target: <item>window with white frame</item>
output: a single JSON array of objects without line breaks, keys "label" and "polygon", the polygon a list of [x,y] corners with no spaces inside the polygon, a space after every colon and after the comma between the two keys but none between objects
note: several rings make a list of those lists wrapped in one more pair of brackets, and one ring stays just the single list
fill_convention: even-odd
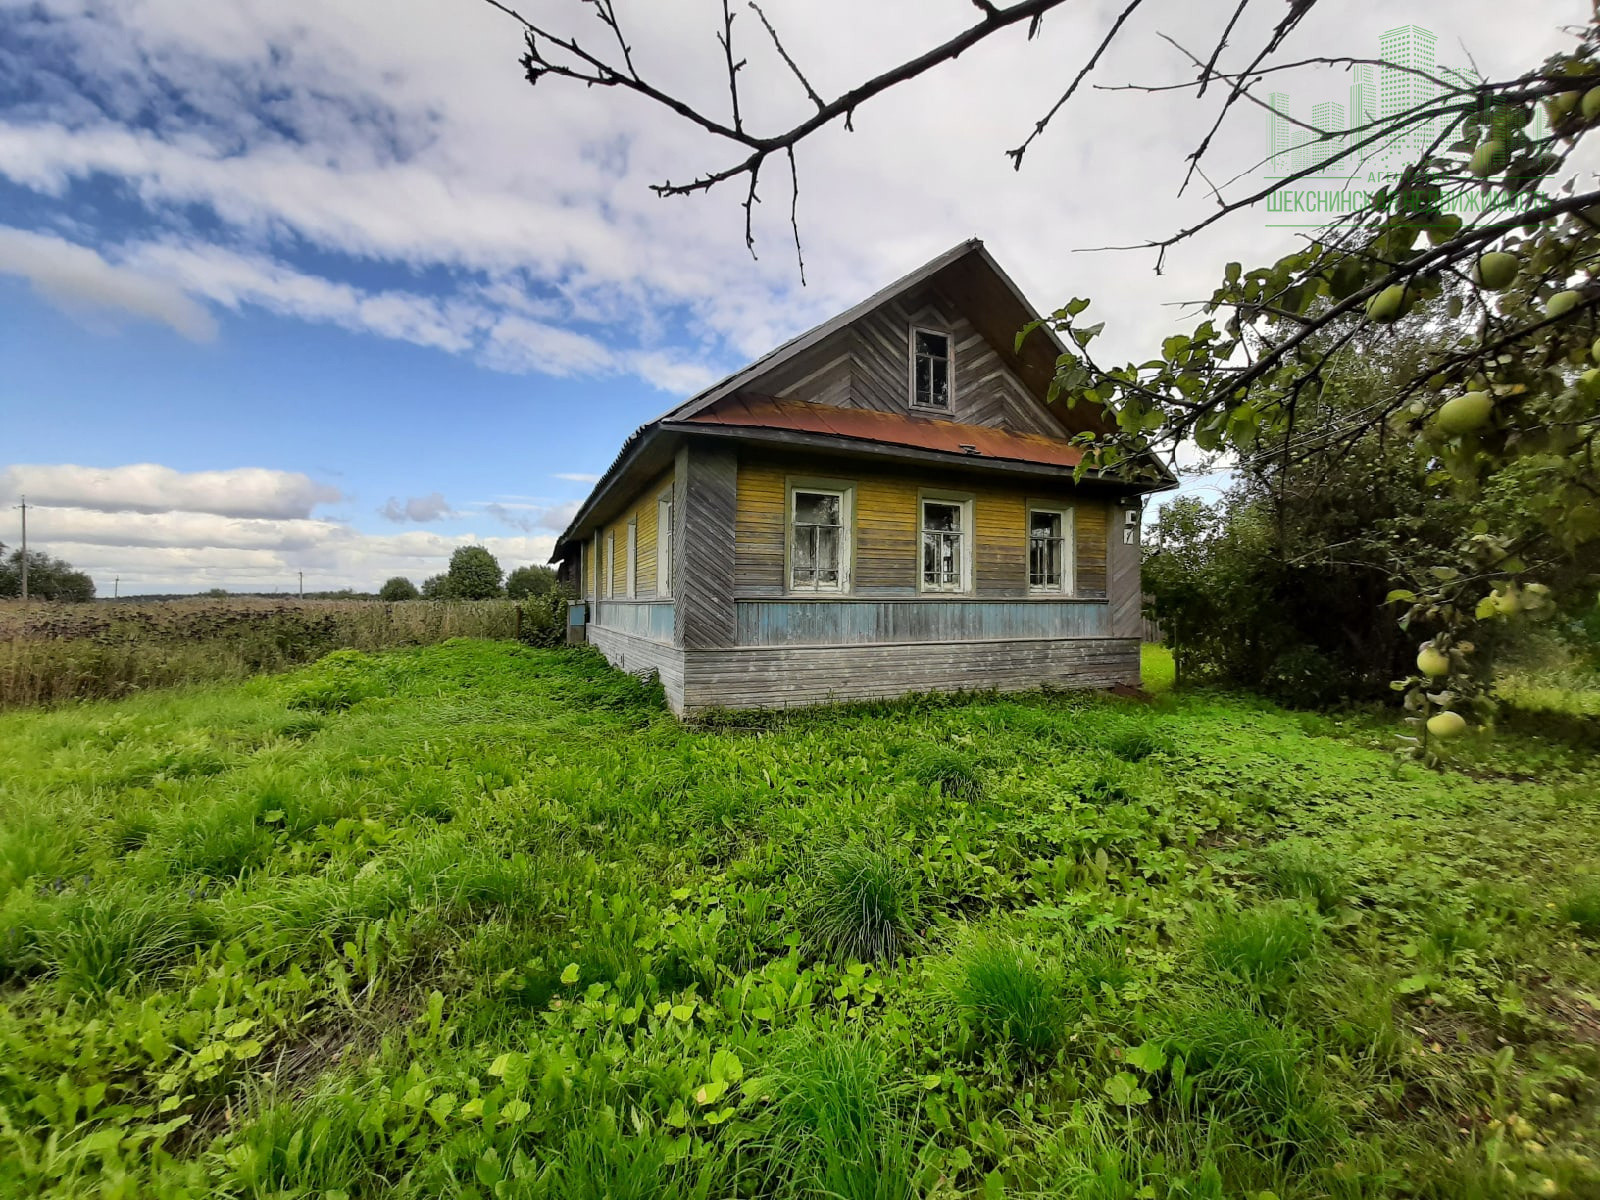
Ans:
[{"label": "window with white frame", "polygon": [[1029,512],[1029,587],[1032,592],[1070,594],[1073,590],[1073,523],[1071,509],[1032,507]]},{"label": "window with white frame", "polygon": [[847,495],[846,491],[811,487],[796,487],[791,491],[790,550],[790,587],[792,591],[843,591],[848,567]]},{"label": "window with white frame", "polygon": [[911,332],[912,346],[912,392],[911,401],[913,406],[941,411],[950,411],[952,398],[951,341],[949,335],[935,330],[914,327]]},{"label": "window with white frame", "polygon": [[657,522],[657,570],[656,593],[658,597],[670,597],[672,593],[673,544],[672,539],[673,502],[670,495],[665,495],[658,499]]},{"label": "window with white frame", "polygon": [[945,499],[922,499],[921,504],[922,591],[962,592],[969,589],[969,550],[968,527],[970,523],[970,503],[965,501]]},{"label": "window with white frame", "polygon": [[607,533],[605,540],[603,587],[603,595],[609,598],[613,594],[615,581],[614,566],[615,555],[614,534]]}]

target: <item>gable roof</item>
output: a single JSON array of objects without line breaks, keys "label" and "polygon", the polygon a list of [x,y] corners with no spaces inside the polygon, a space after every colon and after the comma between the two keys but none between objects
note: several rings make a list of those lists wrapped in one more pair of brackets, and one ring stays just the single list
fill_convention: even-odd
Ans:
[{"label": "gable roof", "polygon": [[[973,457],[962,446],[1002,445],[996,436],[1049,444],[1073,455],[1070,465],[1039,457],[1025,457],[1018,442],[1005,442],[1011,454],[978,454],[981,460],[1075,467],[1082,455],[1062,442],[983,427],[906,419],[892,436],[871,436],[865,432],[874,416],[890,418],[877,427],[887,435],[895,415],[843,409],[803,417],[791,406],[802,402],[753,397],[730,411],[745,410],[748,420],[728,418],[720,401],[902,294],[938,279],[967,304],[974,325],[1023,383],[1069,432],[1113,432],[1115,428],[1100,405],[1050,406],[1047,397],[1058,357],[1068,350],[1049,325],[1039,325],[1018,348],[1015,333],[1041,316],[977,238],[957,245],[832,318],[800,334],[634,431],[556,541],[552,559],[558,558],[637,461],[661,436],[696,431],[715,432],[715,426],[770,430],[801,430],[796,422],[829,423],[833,428],[803,430],[819,436]],[[939,431],[961,431],[961,438],[951,448]],[[756,418],[750,402],[770,401]],[[1163,466],[1161,488],[1176,485]],[[849,424],[853,434],[841,430],[857,416],[869,419]],[[1043,455],[1043,448],[1035,447],[1027,453]],[[645,464],[658,471],[664,462]],[[718,405],[716,415],[705,412]]]}]

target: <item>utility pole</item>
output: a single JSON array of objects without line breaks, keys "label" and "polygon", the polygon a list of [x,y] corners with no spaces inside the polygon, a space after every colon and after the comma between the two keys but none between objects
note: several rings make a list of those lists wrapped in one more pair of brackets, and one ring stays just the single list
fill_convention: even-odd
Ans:
[{"label": "utility pole", "polygon": [[114,579],[114,599],[119,597],[120,576],[116,576]]},{"label": "utility pole", "polygon": [[299,585],[299,598],[303,599],[304,592],[303,581],[303,571],[298,571]]},{"label": "utility pole", "polygon": [[27,540],[27,526],[26,517],[27,507],[25,495],[22,495],[20,504],[21,518],[21,599],[25,604],[28,599],[28,563]]}]

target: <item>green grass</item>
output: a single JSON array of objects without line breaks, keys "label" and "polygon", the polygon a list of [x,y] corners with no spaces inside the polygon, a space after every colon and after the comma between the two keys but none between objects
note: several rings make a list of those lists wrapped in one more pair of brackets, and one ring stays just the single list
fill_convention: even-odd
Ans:
[{"label": "green grass", "polygon": [[463,640],[385,654],[341,653],[279,677],[0,716],[0,1195],[207,1197],[991,1197],[1503,1197],[1600,1192],[1600,849],[1600,772],[1584,742],[1519,726],[1462,745],[1443,773],[1396,762],[1388,714],[1289,714],[1252,699],[1163,689],[1161,648],[1146,648],[1147,701],[1064,694],[920,698],[694,728],[665,713],[658,689],[606,668],[592,653]]}]

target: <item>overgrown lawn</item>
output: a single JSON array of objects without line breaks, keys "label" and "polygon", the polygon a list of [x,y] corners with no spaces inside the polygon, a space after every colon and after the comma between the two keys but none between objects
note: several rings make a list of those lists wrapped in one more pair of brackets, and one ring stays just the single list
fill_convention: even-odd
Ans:
[{"label": "overgrown lawn", "polygon": [[0,1194],[288,1197],[1231,1197],[1595,1195],[1600,1186],[1596,1077],[1600,1072],[1600,772],[1581,749],[1515,732],[1463,752],[1462,772],[1395,766],[1373,721],[1290,714],[1247,699],[1169,694],[1151,704],[1064,694],[922,700],[679,726],[654,691],[584,652],[458,640],[379,656],[343,651],[297,672],[247,683],[0,716]]}]

